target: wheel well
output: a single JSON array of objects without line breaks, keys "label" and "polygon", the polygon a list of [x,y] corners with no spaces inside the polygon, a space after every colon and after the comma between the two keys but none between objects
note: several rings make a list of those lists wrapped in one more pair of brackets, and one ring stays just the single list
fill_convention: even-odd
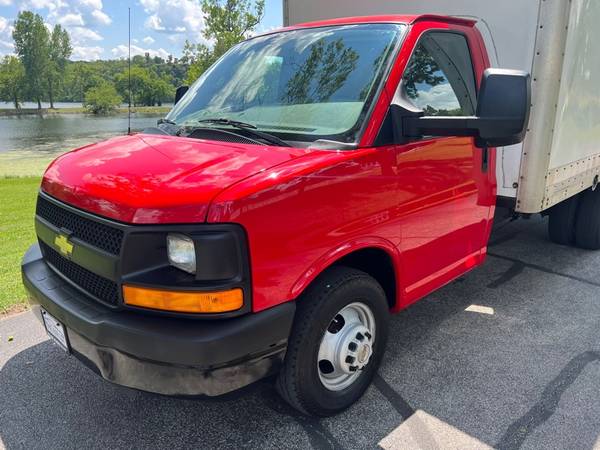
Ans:
[{"label": "wheel well", "polygon": [[384,290],[390,308],[394,307],[396,303],[396,279],[395,272],[392,260],[388,253],[381,249],[375,248],[368,248],[355,251],[345,256],[334,263],[334,266],[338,265],[355,268],[368,274],[378,281]]}]

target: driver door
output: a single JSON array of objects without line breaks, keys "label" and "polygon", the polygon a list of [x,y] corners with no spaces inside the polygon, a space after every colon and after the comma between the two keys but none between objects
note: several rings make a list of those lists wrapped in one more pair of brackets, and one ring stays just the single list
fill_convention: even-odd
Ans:
[{"label": "driver door", "polygon": [[[450,137],[442,138],[425,137],[395,147],[396,167],[401,225],[400,251],[403,259],[404,304],[410,304],[481,262],[493,206],[493,191],[495,187],[494,166],[483,160],[483,150],[476,148],[471,137]],[[472,116],[476,111],[477,93],[476,75],[467,36],[459,32],[444,30],[432,30],[423,34],[417,42],[398,89],[403,98],[429,116]]]}]

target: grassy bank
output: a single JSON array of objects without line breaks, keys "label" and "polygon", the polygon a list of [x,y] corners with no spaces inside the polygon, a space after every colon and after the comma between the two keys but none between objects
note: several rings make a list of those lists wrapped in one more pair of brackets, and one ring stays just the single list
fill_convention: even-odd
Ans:
[{"label": "grassy bank", "polygon": [[21,283],[20,268],[21,259],[28,246],[35,241],[33,222],[36,194],[41,180],[37,177],[26,177],[22,178],[0,178],[0,315],[9,311],[21,308],[26,302],[26,295]]},{"label": "grassy bank", "polygon": [[[26,109],[24,108],[19,110],[13,109],[0,109],[0,117],[5,116],[31,115],[40,114],[44,115],[63,114],[89,114],[85,108],[81,107],[74,107],[72,108],[56,108],[52,109],[48,108],[44,108],[40,110],[36,109]],[[132,113],[159,114],[165,114],[169,112],[172,106],[140,106],[138,107],[132,107]],[[119,108],[112,114],[124,114],[128,112],[128,107]]]},{"label": "grassy bank", "polygon": [[41,176],[50,163],[58,156],[54,154],[40,154],[34,151],[10,151],[8,152],[0,152],[0,180],[6,178],[33,177]]}]

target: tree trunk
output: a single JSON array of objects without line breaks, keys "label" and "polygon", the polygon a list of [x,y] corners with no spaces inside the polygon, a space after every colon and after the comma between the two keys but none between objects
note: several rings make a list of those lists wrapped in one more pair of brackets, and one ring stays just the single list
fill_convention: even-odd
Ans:
[{"label": "tree trunk", "polygon": [[49,93],[48,91],[49,96],[50,108],[53,109],[54,109],[53,99],[53,95],[52,84],[53,83],[49,82]]},{"label": "tree trunk", "polygon": [[42,109],[41,102],[40,98],[39,97],[37,98],[38,110],[41,110]]},{"label": "tree trunk", "polygon": [[18,100],[18,96],[16,95],[14,95],[13,99],[14,105],[16,110],[20,110],[20,105]]}]

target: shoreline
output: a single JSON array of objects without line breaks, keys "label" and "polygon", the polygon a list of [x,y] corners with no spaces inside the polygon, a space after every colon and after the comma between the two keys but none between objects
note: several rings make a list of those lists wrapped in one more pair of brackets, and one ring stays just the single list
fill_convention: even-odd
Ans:
[{"label": "shoreline", "polygon": [[[73,114],[81,114],[100,117],[105,116],[110,116],[122,114],[127,114],[129,108],[125,107],[118,108],[112,113],[104,115],[95,115],[89,112],[83,107],[75,107],[71,108],[56,108],[52,109],[48,108],[43,108],[39,110],[36,108],[23,108],[19,110],[15,109],[0,109],[0,117],[7,117],[29,115],[38,115],[45,116],[50,115]],[[131,113],[147,113],[166,114],[171,110],[172,106],[140,106],[131,108]]]}]

